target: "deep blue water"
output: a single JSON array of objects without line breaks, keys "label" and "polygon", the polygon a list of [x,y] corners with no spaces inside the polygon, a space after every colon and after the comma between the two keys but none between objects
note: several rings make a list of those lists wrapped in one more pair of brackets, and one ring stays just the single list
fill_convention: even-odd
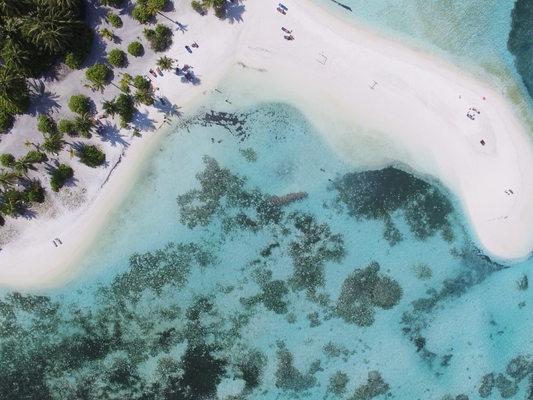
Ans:
[{"label": "deep blue water", "polygon": [[[110,220],[101,238],[83,262],[81,275],[67,286],[41,294],[6,293],[0,302],[0,399],[284,399],[288,398],[343,399],[399,398],[403,399],[530,398],[533,389],[532,292],[528,287],[531,261],[509,265],[489,259],[473,242],[455,199],[437,182],[427,182],[392,166],[378,171],[355,170],[336,156],[297,109],[283,104],[259,104],[223,114],[217,101],[209,101],[193,115],[184,116],[176,130],[167,135],[145,165],[134,186]],[[519,1],[512,15],[513,2],[345,1],[365,22],[382,31],[398,32],[429,50],[468,60],[473,69],[493,65],[509,79],[519,72],[528,86],[527,43],[530,6]],[[474,41],[476,50],[461,53],[458,49]]]}]

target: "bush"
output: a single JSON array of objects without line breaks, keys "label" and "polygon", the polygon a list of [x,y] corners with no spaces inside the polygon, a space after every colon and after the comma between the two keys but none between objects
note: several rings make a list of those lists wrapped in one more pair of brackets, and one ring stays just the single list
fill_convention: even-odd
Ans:
[{"label": "bush", "polygon": [[44,201],[44,191],[39,182],[33,182],[31,187],[27,192],[27,199],[32,202],[36,202],[41,203]]},{"label": "bush", "polygon": [[11,114],[1,111],[0,112],[0,132],[4,132],[11,128],[13,123],[13,117]]},{"label": "bush", "polygon": [[88,113],[90,109],[89,98],[82,94],[78,94],[80,95],[75,95],[71,96],[69,103],[69,107],[71,111],[78,114],[87,113]]},{"label": "bush", "polygon": [[148,3],[148,7],[150,10],[154,10],[154,14],[156,10],[160,10],[166,7],[167,5],[167,0],[148,0],[147,5]]},{"label": "bush", "polygon": [[150,82],[142,76],[138,75],[136,75],[133,81],[134,85],[137,89],[149,89],[150,85]]},{"label": "bush", "polygon": [[45,115],[42,114],[37,117],[38,124],[37,127],[40,132],[45,133],[53,134],[55,132],[55,128],[53,120],[49,117]]},{"label": "bush", "polygon": [[105,154],[99,150],[96,146],[92,145],[86,145],[82,148],[80,157],[81,161],[88,166],[92,167],[96,167],[102,165],[105,160]]},{"label": "bush", "polygon": [[125,61],[125,54],[122,50],[118,49],[115,49],[111,50],[108,56],[107,60],[109,64],[116,67],[120,67],[124,65]]},{"label": "bush", "polygon": [[192,6],[193,10],[199,13],[205,12],[204,11],[204,9],[201,3],[195,0],[193,0],[191,3],[191,8]]},{"label": "bush", "polygon": [[45,154],[38,151],[29,151],[24,158],[27,161],[31,163],[40,163],[47,160],[47,156]]},{"label": "bush", "polygon": [[3,192],[3,203],[4,204],[0,203],[0,211],[1,213],[15,217],[24,214],[25,210],[22,202],[27,201],[27,193],[12,189],[10,189]]},{"label": "bush", "polygon": [[79,68],[91,50],[93,38],[93,32],[87,25],[83,25],[79,35],[75,39],[71,48],[65,55],[65,64],[69,67],[73,69]]},{"label": "bush", "polygon": [[142,5],[137,5],[132,11],[132,18],[138,21],[142,24],[146,23],[151,16],[150,12],[149,12],[148,8]]},{"label": "bush", "polygon": [[172,42],[172,31],[167,26],[162,24],[158,24],[155,30],[149,29],[145,29],[144,32],[145,37],[150,41],[151,47],[154,51],[162,51],[166,49]]},{"label": "bush", "polygon": [[73,172],[72,168],[64,164],[59,164],[58,168],[54,168],[51,173],[51,180],[50,178],[51,189],[56,192],[63,186],[64,180],[73,177]]},{"label": "bush", "polygon": [[8,153],[3,153],[5,154],[0,155],[0,162],[2,166],[6,167],[10,167],[15,161],[15,159],[13,155]]},{"label": "bush", "polygon": [[70,120],[62,119],[59,123],[57,127],[58,132],[62,134],[66,134],[71,135],[74,131],[74,126],[72,122]]},{"label": "bush", "polygon": [[226,8],[223,6],[219,6],[215,8],[215,16],[218,18],[223,18],[226,14]]},{"label": "bush", "polygon": [[118,113],[121,118],[122,122],[126,123],[131,120],[136,109],[135,108],[133,100],[131,96],[126,94],[120,94],[117,99],[116,104],[117,102]]},{"label": "bush", "polygon": [[112,13],[109,13],[108,16],[107,15],[109,21],[113,27],[118,28],[121,26],[122,26],[122,22],[121,18],[117,15]]},{"label": "bush", "polygon": [[104,82],[108,77],[111,71],[110,70],[106,65],[99,63],[96,64],[87,69],[86,74],[86,78],[90,81],[95,83],[100,82]]},{"label": "bush", "polygon": [[136,57],[140,55],[141,55],[142,51],[143,51],[143,47],[141,43],[137,41],[135,41],[129,44],[127,49],[128,53]]}]

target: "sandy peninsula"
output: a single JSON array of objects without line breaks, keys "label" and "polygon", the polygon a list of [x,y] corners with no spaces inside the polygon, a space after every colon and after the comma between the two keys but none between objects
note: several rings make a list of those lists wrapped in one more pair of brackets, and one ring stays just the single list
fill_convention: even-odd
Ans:
[{"label": "sandy peninsula", "polygon": [[[159,90],[156,94],[181,112],[187,112],[213,91],[221,80],[237,82],[247,94],[237,106],[256,101],[282,101],[295,105],[305,114],[331,146],[356,168],[376,168],[391,164],[398,164],[439,180],[457,197],[480,245],[488,252],[502,259],[526,258],[533,248],[533,210],[529,205],[533,199],[533,148],[525,130],[506,101],[489,87],[442,61],[345,24],[307,0],[291,0],[283,3],[289,9],[284,16],[278,12],[276,0],[251,1],[231,2],[228,19],[219,21],[212,14],[202,18],[186,4],[176,2],[176,9],[157,21],[171,25],[174,20],[187,29],[175,29],[173,43],[167,55],[193,67],[201,82],[198,86],[183,84],[172,72],[153,79]],[[75,167],[79,186],[84,187],[84,195],[77,207],[27,221],[11,221],[10,229],[16,232],[0,253],[0,284],[17,288],[35,288],[58,285],[74,277],[77,263],[101,233],[107,217],[133,183],[143,160],[170,126],[165,123],[165,115],[175,125],[177,117],[166,107],[140,107],[141,121],[146,123],[141,138],[134,138],[126,131],[119,131],[123,138],[119,144],[103,143],[110,163],[97,174]],[[67,98],[79,91],[84,71],[72,71],[58,83],[50,83],[47,88]],[[123,44],[105,48],[123,48],[141,34],[143,27],[123,14],[124,31],[117,31]],[[127,73],[145,75],[161,54],[148,51],[140,63],[133,59]],[[191,54],[187,53],[183,46],[195,41],[201,46]],[[282,26],[290,30],[295,40],[285,40]],[[114,88],[108,86],[104,98],[112,97]],[[57,248],[50,243],[59,237],[63,243]],[[106,10],[99,8],[92,11],[96,14]]]}]

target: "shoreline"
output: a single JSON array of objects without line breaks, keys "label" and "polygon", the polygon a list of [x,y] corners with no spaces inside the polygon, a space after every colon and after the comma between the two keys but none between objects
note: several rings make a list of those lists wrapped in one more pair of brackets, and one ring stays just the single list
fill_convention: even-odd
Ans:
[{"label": "shoreline", "polygon": [[[202,18],[184,6],[175,12],[181,20],[189,18],[199,24],[198,30],[183,34],[198,41],[202,47],[191,59],[202,77],[202,84],[196,87],[180,85],[172,94],[167,87],[164,94],[185,111],[191,108],[224,77],[240,84],[231,90],[246,94],[233,101],[232,109],[256,101],[279,101],[292,104],[300,109],[337,154],[356,168],[379,168],[395,162],[405,164],[420,174],[436,178],[452,192],[460,202],[472,234],[487,252],[501,259],[512,260],[526,257],[533,247],[533,211],[526,206],[533,197],[533,190],[525,184],[533,178],[533,147],[521,124],[505,100],[479,82],[430,54],[423,54],[340,22],[308,0],[285,3],[289,10],[285,17],[277,13],[275,2],[254,3],[244,2],[243,22],[237,22],[232,26],[211,16]],[[0,283],[6,287],[32,289],[59,286],[78,275],[77,261],[93,246],[109,215],[135,182],[135,173],[167,131],[160,127],[146,139],[135,139],[103,187],[62,225],[70,224],[55,237],[70,238],[57,248],[36,243],[47,227],[35,227],[30,251],[26,251],[13,240],[0,255]],[[187,60],[183,50],[181,33],[175,33],[174,44],[165,54]],[[284,41],[280,26],[286,26],[294,32],[295,42]],[[480,108],[482,113],[473,122],[465,115],[472,106]],[[514,195],[506,195],[504,191],[514,187]],[[150,113],[144,106],[138,111]],[[172,82],[162,78],[157,83]]]}]

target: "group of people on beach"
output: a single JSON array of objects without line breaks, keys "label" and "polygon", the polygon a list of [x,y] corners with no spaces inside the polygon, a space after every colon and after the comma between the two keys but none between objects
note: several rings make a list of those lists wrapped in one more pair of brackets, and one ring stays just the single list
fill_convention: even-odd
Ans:
[{"label": "group of people on beach", "polygon": [[474,114],[473,114],[474,112],[478,114],[481,112],[474,107],[473,107],[468,109],[470,110],[467,113],[467,118],[468,116],[471,120],[475,120]]}]

